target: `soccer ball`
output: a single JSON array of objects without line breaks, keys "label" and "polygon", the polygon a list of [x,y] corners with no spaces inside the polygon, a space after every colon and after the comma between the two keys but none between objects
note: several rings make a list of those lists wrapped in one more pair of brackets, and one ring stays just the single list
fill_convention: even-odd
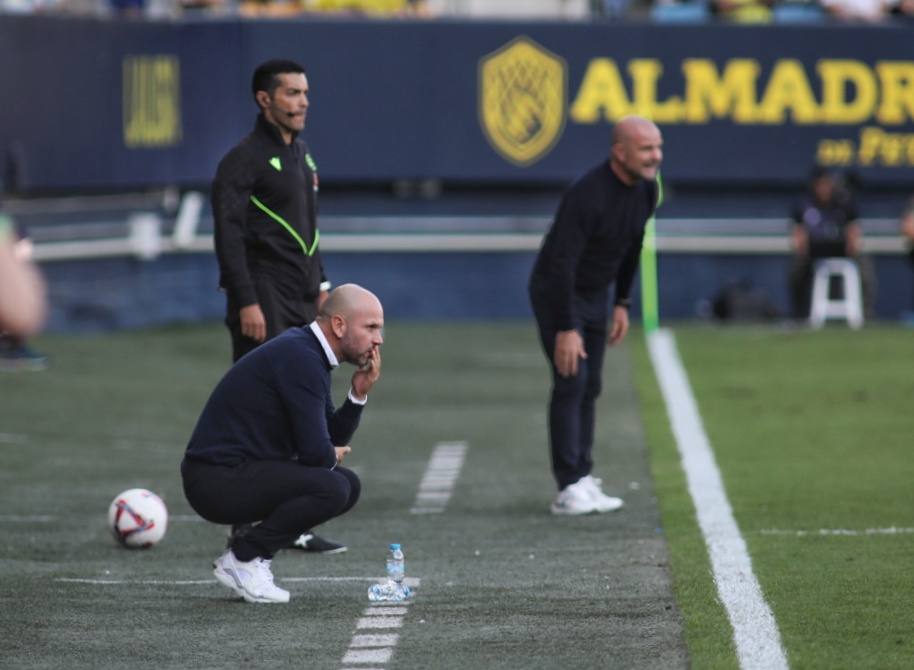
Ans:
[{"label": "soccer ball", "polygon": [[148,548],[159,542],[166,532],[168,517],[167,510],[162,500],[154,493],[145,489],[135,488],[120,493],[110,504],[108,512],[108,525],[116,540],[123,546],[129,548]]}]

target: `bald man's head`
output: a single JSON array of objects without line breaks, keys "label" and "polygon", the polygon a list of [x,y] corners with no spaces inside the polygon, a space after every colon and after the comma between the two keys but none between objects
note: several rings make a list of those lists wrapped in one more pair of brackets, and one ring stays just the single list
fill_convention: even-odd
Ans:
[{"label": "bald man's head", "polygon": [[611,161],[614,172],[626,183],[630,184],[642,179],[651,180],[655,178],[662,161],[662,136],[658,127],[651,121],[643,117],[634,115],[625,117],[616,123],[612,131]]},{"label": "bald man's head", "polygon": [[320,316],[327,318],[337,315],[348,317],[358,311],[366,309],[376,309],[383,314],[380,301],[373,293],[356,284],[343,284],[331,291],[321,307]]},{"label": "bald man's head", "polygon": [[623,141],[629,140],[635,133],[648,131],[659,133],[659,130],[653,122],[643,117],[635,115],[629,115],[619,120],[612,129],[612,144],[616,144]]},{"label": "bald man's head", "polygon": [[338,358],[343,361],[362,367],[366,363],[373,349],[378,348],[383,344],[383,308],[379,299],[371,292],[355,284],[344,284],[331,291],[321,307],[318,322]]}]

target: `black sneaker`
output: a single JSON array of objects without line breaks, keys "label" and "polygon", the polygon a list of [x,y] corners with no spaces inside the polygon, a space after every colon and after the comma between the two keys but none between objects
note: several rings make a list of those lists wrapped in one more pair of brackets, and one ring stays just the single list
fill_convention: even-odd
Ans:
[{"label": "black sneaker", "polygon": [[326,540],[310,532],[306,532],[296,539],[292,546],[292,548],[311,553],[336,554],[346,552],[348,548],[345,545]]}]

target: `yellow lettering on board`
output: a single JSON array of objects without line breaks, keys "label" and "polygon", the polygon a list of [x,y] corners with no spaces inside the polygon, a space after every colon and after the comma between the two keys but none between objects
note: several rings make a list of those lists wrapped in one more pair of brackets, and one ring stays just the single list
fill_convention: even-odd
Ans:
[{"label": "yellow lettering on board", "polygon": [[759,122],[774,124],[783,124],[786,119],[786,114],[789,109],[793,122],[799,124],[808,124],[817,123],[820,118],[820,112],[801,61],[793,59],[782,59],[777,62],[761,100],[759,111]]},{"label": "yellow lettering on board", "polygon": [[584,77],[569,113],[571,119],[579,123],[596,123],[602,116],[606,121],[615,122],[632,112],[632,104],[629,99],[616,63],[610,58],[597,58],[590,61]]},{"label": "yellow lettering on board", "polygon": [[876,69],[882,89],[882,100],[876,115],[878,121],[884,124],[891,124],[900,125],[914,119],[914,63],[908,61],[902,62],[881,61],[876,64]]},{"label": "yellow lettering on board", "polygon": [[[822,121],[831,124],[854,124],[863,122],[870,118],[875,108],[878,94],[876,80],[870,68],[862,62],[851,60],[820,60],[816,67],[822,82]],[[852,99],[847,100],[846,93],[849,83],[853,88],[855,95]]]},{"label": "yellow lettering on board", "polygon": [[160,55],[156,56],[129,56],[124,59],[122,69],[123,140],[126,147],[135,148],[172,146],[180,143],[182,136],[180,105],[180,71],[178,59],[173,56]]},{"label": "yellow lettering on board", "polygon": [[[774,62],[768,81],[760,81],[761,66],[755,58],[735,58],[720,64],[710,59],[692,58],[682,60],[683,90],[661,99],[660,92],[664,66],[662,60],[651,58],[633,59],[625,65],[631,81],[624,79],[616,62],[608,58],[594,58],[588,65],[570,110],[570,117],[575,123],[593,124],[602,121],[613,123],[629,114],[638,113],[661,123],[706,124],[719,118],[740,125],[818,124],[853,125],[873,120],[885,125],[901,125],[914,122],[914,61],[881,61],[872,66],[862,61],[849,59],[820,59],[811,73],[798,59],[780,59]],[[816,94],[821,84],[821,98]]]},{"label": "yellow lettering on board", "polygon": [[658,59],[637,59],[630,61],[628,68],[632,78],[633,85],[632,89],[634,113],[642,115],[658,123],[676,123],[682,120],[683,108],[681,98],[674,96],[663,102],[657,101],[657,84],[664,68]]},{"label": "yellow lettering on board", "polygon": [[700,124],[706,123],[712,118],[724,118],[731,117],[735,123],[746,124],[751,123],[756,119],[758,112],[756,100],[759,65],[754,59],[735,59],[728,61],[722,74],[718,74],[717,67],[713,61],[706,59],[686,59],[682,65],[685,81],[684,120],[689,123]]}]

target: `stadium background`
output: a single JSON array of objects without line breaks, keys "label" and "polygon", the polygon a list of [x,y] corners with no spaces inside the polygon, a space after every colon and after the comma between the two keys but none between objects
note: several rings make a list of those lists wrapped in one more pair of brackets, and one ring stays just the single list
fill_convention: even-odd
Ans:
[{"label": "stadium background", "polygon": [[[742,282],[763,294],[786,314],[787,213],[814,162],[828,164],[858,179],[865,232],[877,272],[876,316],[894,320],[911,305],[911,282],[897,234],[897,219],[914,179],[914,61],[904,60],[911,29],[901,26],[775,25],[756,27],[595,22],[413,21],[309,19],[250,21],[233,19],[150,22],[7,15],[0,18],[0,84],[11,102],[0,107],[0,147],[6,147],[7,211],[30,230],[51,289],[51,331],[120,328],[220,318],[223,306],[208,238],[212,227],[205,196],[216,162],[249,129],[256,112],[248,92],[250,71],[263,59],[282,54],[305,63],[313,90],[306,134],[321,173],[322,246],[329,276],[376,287],[393,317],[527,317],[524,286],[532,258],[565,184],[606,155],[611,123],[626,113],[640,112],[658,119],[666,137],[666,201],[658,220],[661,315],[674,318],[707,316],[709,301],[728,285]],[[530,137],[511,137],[510,113],[522,114],[524,104],[532,105],[541,125]],[[497,109],[500,87],[529,96],[506,113]]]},{"label": "stadium background", "polygon": [[[639,327],[609,356],[598,424],[599,465],[607,490],[624,494],[627,512],[555,522],[546,512],[550,491],[543,406],[547,372],[527,314],[524,284],[534,252],[565,183],[605,154],[610,121],[635,101],[667,119],[666,204],[658,221],[662,318],[694,318],[723,286],[743,278],[786,309],[786,213],[815,159],[860,174],[865,228],[879,275],[877,315],[890,321],[911,304],[911,274],[903,264],[896,218],[911,189],[914,86],[905,30],[896,27],[664,25],[443,20],[425,23],[320,20],[139,22],[0,15],[0,153],[5,150],[6,210],[30,229],[51,288],[51,329],[34,343],[52,362],[45,372],[4,377],[0,422],[0,524],[7,539],[0,550],[0,668],[347,667],[364,609],[364,590],[380,569],[385,542],[402,540],[421,588],[393,657],[399,668],[741,667],[659,390]],[[322,243],[333,279],[366,283],[383,296],[388,314],[384,387],[365,418],[357,461],[366,495],[357,512],[329,529],[352,549],[335,559],[281,555],[276,574],[296,592],[288,609],[254,613],[226,598],[210,577],[208,560],[224,540],[224,528],[200,523],[183,498],[175,465],[203,401],[229,360],[205,199],[215,161],[252,125],[249,68],[281,48],[307,64],[315,92],[308,134],[321,169]],[[914,541],[912,505],[910,331],[895,325],[850,329],[721,328],[677,322],[675,332],[740,527],[793,668],[911,668],[909,611],[914,577],[904,567]],[[565,73],[558,109],[539,99],[537,113],[554,135],[523,136],[514,125],[486,126],[481,75],[493,63],[530,73]],[[164,495],[172,515],[168,538],[152,552],[123,552],[101,522],[112,494],[129,486],[144,486]],[[434,444],[465,439],[468,454],[445,516],[416,516],[409,511]],[[146,328],[156,324],[203,321],[210,324]],[[863,133],[882,144],[861,151]]]}]

